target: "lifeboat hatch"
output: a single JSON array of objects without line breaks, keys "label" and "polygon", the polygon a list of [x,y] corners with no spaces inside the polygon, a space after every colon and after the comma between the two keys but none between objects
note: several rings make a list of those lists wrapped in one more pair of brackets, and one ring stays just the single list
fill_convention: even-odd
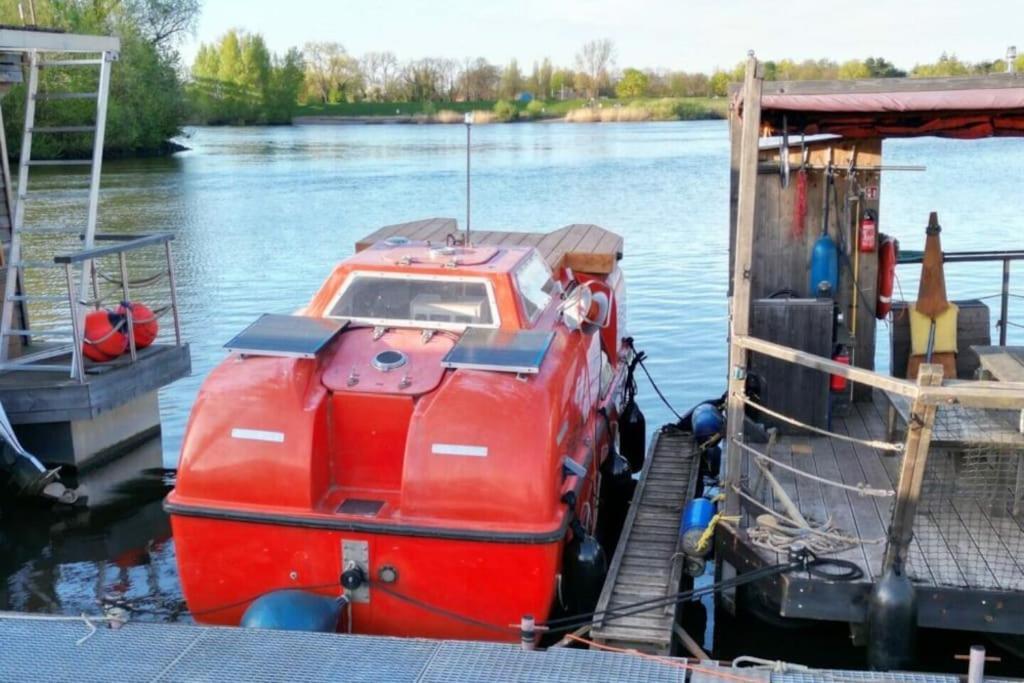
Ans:
[{"label": "lifeboat hatch", "polygon": [[336,510],[338,513],[371,517],[377,516],[385,501],[377,500],[350,498],[343,501]]},{"label": "lifeboat hatch", "polygon": [[385,372],[404,366],[408,361],[408,357],[403,352],[392,349],[387,349],[377,353],[372,360],[373,367],[380,371]]},{"label": "lifeboat hatch", "polygon": [[554,337],[554,333],[549,331],[513,331],[479,328],[468,328],[455,345],[442,360],[442,366],[449,368],[459,368],[510,372],[520,374],[537,374]]}]

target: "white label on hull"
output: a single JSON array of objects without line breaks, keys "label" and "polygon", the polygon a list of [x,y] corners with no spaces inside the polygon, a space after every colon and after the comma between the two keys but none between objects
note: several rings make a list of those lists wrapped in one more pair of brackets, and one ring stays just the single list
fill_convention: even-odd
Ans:
[{"label": "white label on hull", "polygon": [[477,457],[488,457],[488,448],[485,446],[480,446],[457,444],[452,444],[434,443],[432,446],[432,453],[438,455],[447,455]]},{"label": "white label on hull", "polygon": [[238,428],[233,428],[231,432],[231,438],[240,439],[279,443],[284,443],[285,435],[281,432]]}]

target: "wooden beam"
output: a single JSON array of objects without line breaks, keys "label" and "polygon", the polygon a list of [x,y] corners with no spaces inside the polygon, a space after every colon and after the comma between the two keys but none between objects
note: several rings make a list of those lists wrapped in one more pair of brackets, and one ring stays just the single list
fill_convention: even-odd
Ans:
[{"label": "wooden beam", "polygon": [[[905,568],[913,533],[914,520],[920,495],[937,408],[934,404],[927,404],[919,399],[912,404],[911,417],[907,427],[907,434],[893,512],[888,534],[888,541],[883,561],[882,574],[894,567],[901,575]],[[933,387],[941,385],[943,372],[942,365],[921,364],[917,382],[920,387]]]},{"label": "wooden beam", "polygon": [[764,89],[764,95],[800,95],[909,92],[955,91],[960,90],[1018,88],[1024,87],[1024,73],[996,74],[983,76],[932,78],[885,78],[850,80],[786,81],[774,81],[767,84]]},{"label": "wooden beam", "polygon": [[[742,103],[742,125],[741,129],[738,176],[738,189],[733,269],[733,288],[730,300],[730,334],[729,377],[727,463],[726,473],[727,491],[726,514],[735,515],[739,512],[740,500],[731,487],[738,486],[742,453],[740,445],[744,437],[744,404],[741,397],[745,394],[745,384],[747,364],[747,351],[735,341],[749,334],[751,284],[750,279],[755,220],[759,130],[760,122],[762,82],[756,57],[751,52],[747,60]],[[740,112],[736,110],[733,115],[739,116]]]},{"label": "wooden beam", "polygon": [[734,339],[734,344],[747,350],[759,353],[806,367],[839,376],[889,392],[913,398],[919,397],[920,391],[916,384],[907,380],[892,377],[869,370],[835,362],[827,358],[795,349],[744,334]]},{"label": "wooden beam", "polygon": [[32,30],[0,29],[0,52],[6,52],[36,50],[58,52],[118,52],[120,48],[120,39],[112,36],[86,35]]}]

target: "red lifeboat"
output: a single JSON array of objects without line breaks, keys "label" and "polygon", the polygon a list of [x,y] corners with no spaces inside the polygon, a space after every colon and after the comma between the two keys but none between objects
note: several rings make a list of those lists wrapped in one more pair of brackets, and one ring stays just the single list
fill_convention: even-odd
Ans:
[{"label": "red lifeboat", "polygon": [[553,273],[533,247],[479,248],[380,243],[340,264],[300,316],[265,316],[229,343],[232,354],[206,378],[191,415],[184,440],[176,488],[167,499],[184,593],[193,615],[200,622],[236,625],[257,596],[294,589],[351,599],[351,622],[340,626],[364,634],[518,641],[520,618],[532,614],[540,624],[553,616],[593,609],[612,547],[608,547],[609,510],[625,510],[598,498],[615,495],[614,486],[598,485],[602,472],[622,470],[612,446],[631,348],[622,346],[617,314],[624,288],[620,269],[600,276]]}]

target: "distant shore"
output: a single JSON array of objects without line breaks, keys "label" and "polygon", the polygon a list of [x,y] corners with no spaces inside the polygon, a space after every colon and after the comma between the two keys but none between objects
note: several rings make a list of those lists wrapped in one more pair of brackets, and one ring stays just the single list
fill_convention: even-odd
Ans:
[{"label": "distant shore", "polygon": [[294,125],[328,124],[351,125],[396,124],[455,124],[464,122],[465,113],[472,112],[475,124],[539,121],[580,123],[703,120],[723,119],[727,114],[727,98],[639,98],[627,100],[603,99],[596,102],[569,100],[518,102],[499,101],[449,102],[351,102],[301,105],[292,119]]}]

